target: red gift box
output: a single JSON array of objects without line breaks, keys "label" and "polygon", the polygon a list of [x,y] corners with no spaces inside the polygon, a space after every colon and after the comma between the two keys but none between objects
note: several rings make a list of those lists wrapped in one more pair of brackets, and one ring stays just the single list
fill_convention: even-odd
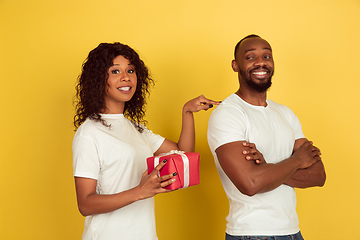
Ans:
[{"label": "red gift box", "polygon": [[173,177],[177,180],[169,185],[163,188],[173,190],[199,184],[200,183],[199,176],[199,153],[176,151],[175,150],[168,153],[155,156],[147,158],[148,173],[149,175],[158,164],[166,159],[168,161],[159,172],[160,176],[167,175],[176,172],[177,175]]}]

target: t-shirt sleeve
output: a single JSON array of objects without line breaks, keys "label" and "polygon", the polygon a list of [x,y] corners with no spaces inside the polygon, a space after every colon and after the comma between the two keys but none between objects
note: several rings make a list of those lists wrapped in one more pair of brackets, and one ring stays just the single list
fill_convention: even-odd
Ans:
[{"label": "t-shirt sleeve", "polygon": [[287,111],[287,115],[285,116],[288,116],[290,124],[294,131],[295,136],[295,140],[302,138],[305,138],[305,136],[302,129],[302,126],[298,118],[295,114],[291,109],[286,107]]},{"label": "t-shirt sleeve", "polygon": [[74,177],[82,177],[94,179],[98,180],[98,176],[100,171],[100,160],[98,154],[97,148],[95,142],[90,137],[75,135],[73,142],[73,173]]},{"label": "t-shirt sleeve", "polygon": [[153,154],[154,153],[159,149],[163,142],[164,142],[165,138],[159,135],[154,133],[150,130],[146,128],[145,127],[143,134],[145,134],[145,135],[153,150]]},{"label": "t-shirt sleeve", "polygon": [[242,141],[246,140],[246,125],[244,116],[243,112],[238,109],[234,107],[227,107],[223,106],[222,108],[218,107],[218,108],[214,110],[210,117],[209,121],[208,130],[208,141],[210,149],[214,151],[219,147],[225,144],[232,142],[238,141]]}]

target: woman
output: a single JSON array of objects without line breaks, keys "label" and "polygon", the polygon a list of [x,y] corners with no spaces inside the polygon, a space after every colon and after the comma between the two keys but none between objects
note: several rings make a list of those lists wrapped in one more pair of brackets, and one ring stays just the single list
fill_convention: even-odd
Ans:
[{"label": "woman", "polygon": [[170,191],[163,188],[173,183],[176,172],[166,176],[158,177],[157,173],[167,162],[161,162],[149,176],[146,169],[146,158],[173,150],[194,151],[195,135],[193,113],[202,110],[206,110],[219,103],[201,96],[189,101],[183,106],[182,117],[182,128],[179,141],[176,143],[153,133],[145,127],[145,98],[149,91],[149,87],[153,82],[144,63],[133,49],[120,43],[102,43],[90,52],[84,64],[76,87],[77,91],[76,112],[74,119],[74,125],[77,130],[73,142],[73,163],[77,200],[80,213],[86,217],[83,239],[147,239],[151,240],[157,239],[155,227],[154,206],[153,195]]}]

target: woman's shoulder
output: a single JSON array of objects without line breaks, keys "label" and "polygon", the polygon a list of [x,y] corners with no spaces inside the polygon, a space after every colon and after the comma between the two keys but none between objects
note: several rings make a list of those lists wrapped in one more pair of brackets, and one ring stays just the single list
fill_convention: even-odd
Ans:
[{"label": "woman's shoulder", "polygon": [[105,127],[100,121],[96,121],[88,118],[82,123],[76,131],[75,137],[76,136],[90,136],[94,134],[94,132],[99,131],[102,126]]}]

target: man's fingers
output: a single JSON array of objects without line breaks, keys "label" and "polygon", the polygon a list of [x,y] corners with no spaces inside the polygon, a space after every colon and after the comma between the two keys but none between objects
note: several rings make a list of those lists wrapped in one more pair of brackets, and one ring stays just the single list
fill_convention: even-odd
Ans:
[{"label": "man's fingers", "polygon": [[258,151],[254,149],[247,149],[249,150],[245,150],[244,149],[243,154],[248,155],[253,155],[258,153]]},{"label": "man's fingers", "polygon": [[248,143],[249,147],[252,149],[256,149],[256,147],[254,143]]},{"label": "man's fingers", "polygon": [[321,153],[320,149],[314,146],[314,150],[312,151],[316,151],[320,156],[321,154]]},{"label": "man's fingers", "polygon": [[256,145],[254,143],[244,142],[243,141],[243,146],[248,147],[252,149],[256,149]]}]

